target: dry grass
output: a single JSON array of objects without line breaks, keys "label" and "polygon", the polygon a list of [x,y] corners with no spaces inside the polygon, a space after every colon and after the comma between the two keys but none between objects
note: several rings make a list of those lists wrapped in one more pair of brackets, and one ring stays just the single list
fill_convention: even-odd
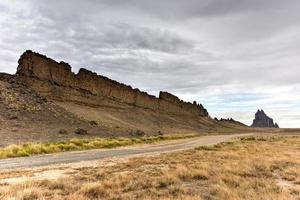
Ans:
[{"label": "dry grass", "polygon": [[4,148],[0,148],[0,159],[18,157],[24,157],[34,155],[54,153],[70,151],[75,151],[93,149],[113,148],[117,147],[126,146],[137,144],[153,143],[161,141],[189,138],[199,136],[195,134],[174,134],[172,135],[165,135],[142,137],[135,137],[127,138],[123,137],[107,138],[80,139],[72,139],[68,141],[57,142],[43,143],[29,143],[21,145],[11,145]]},{"label": "dry grass", "polygon": [[163,154],[155,157],[133,158],[128,162],[120,163],[114,166],[81,168],[69,175],[69,179],[55,180],[33,181],[14,185],[5,185],[0,188],[1,199],[8,199],[12,197],[19,199],[112,199],[217,199],[254,199],[276,199],[281,200],[300,199],[300,137],[290,136],[276,136],[272,137],[249,137],[245,139],[219,144],[212,147],[200,147],[194,150]]}]

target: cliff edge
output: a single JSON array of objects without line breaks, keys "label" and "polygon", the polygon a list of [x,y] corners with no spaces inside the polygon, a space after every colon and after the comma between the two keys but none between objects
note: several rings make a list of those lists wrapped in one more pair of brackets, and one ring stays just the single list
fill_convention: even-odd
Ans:
[{"label": "cliff edge", "polygon": [[40,54],[27,50],[19,59],[16,75],[0,73],[0,138],[1,136],[0,146],[6,146],[15,143],[60,141],[76,137],[101,137],[122,136],[149,135],[183,133],[195,133],[199,134],[244,132],[249,128],[232,120],[225,121],[213,120],[204,107],[196,102],[185,102],[174,95],[164,91],[160,92],[158,98],[144,92],[82,68],[78,73],[73,73],[70,64],[63,62],[59,62]]},{"label": "cliff edge", "polygon": [[83,68],[76,74],[71,71],[71,67],[68,63],[62,62],[58,62],[43,55],[28,50],[20,57],[17,71],[17,75],[23,78],[24,81],[36,91],[50,98],[63,101],[73,101],[79,103],[88,104],[96,106],[116,106],[116,102],[135,106],[153,110],[155,111],[179,114],[198,115],[196,116],[208,117],[209,115],[207,111],[201,104],[186,102],[182,101],[177,97],[167,92],[160,92],[159,97],[153,96],[139,90],[97,74],[88,70]]}]

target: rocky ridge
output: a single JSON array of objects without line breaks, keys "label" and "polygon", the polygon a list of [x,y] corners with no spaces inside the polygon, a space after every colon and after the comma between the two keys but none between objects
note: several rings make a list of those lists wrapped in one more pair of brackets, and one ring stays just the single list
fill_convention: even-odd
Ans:
[{"label": "rocky ridge", "polygon": [[182,101],[177,97],[167,92],[160,92],[158,97],[153,96],[139,90],[84,69],[80,69],[77,74],[73,73],[69,64],[64,62],[57,62],[40,54],[31,51],[27,51],[20,57],[16,75],[0,73],[0,147],[16,143],[60,141],[77,137],[103,137],[156,135],[178,133],[191,133],[206,134],[220,132],[246,132],[249,128],[232,120],[225,121],[213,120],[204,107],[196,102],[191,103]]},{"label": "rocky ridge", "polygon": [[225,122],[226,124],[226,122],[234,124],[237,124],[242,126],[246,126],[246,125],[238,121],[237,121],[232,118],[226,118],[228,119],[221,118],[219,119],[215,117],[214,120],[220,122]]},{"label": "rocky ridge", "polygon": [[23,54],[19,60],[19,65],[17,71],[17,75],[21,77],[30,87],[39,93],[50,98],[63,101],[73,101],[79,103],[88,104],[98,106],[116,106],[116,102],[123,104],[131,105],[157,111],[177,114],[198,115],[196,116],[208,117],[208,112],[201,104],[186,102],[182,101],[177,97],[167,92],[160,92],[158,98],[141,91],[138,89],[134,89],[130,86],[123,84],[92,72],[82,67],[77,74],[73,73],[69,64],[64,62],[59,63],[43,55],[28,50]]}]

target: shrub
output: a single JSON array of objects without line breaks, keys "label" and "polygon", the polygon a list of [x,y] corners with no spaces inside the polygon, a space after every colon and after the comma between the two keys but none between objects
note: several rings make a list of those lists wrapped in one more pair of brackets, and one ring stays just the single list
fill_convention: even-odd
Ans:
[{"label": "shrub", "polygon": [[98,126],[98,123],[95,121],[91,121],[88,123],[92,126]]},{"label": "shrub", "polygon": [[64,135],[68,134],[68,131],[64,129],[61,129],[61,131],[60,129],[58,133]]},{"label": "shrub", "polygon": [[75,134],[82,135],[87,135],[88,131],[87,133],[87,130],[79,128],[75,130]]},{"label": "shrub", "polygon": [[162,135],[164,134],[160,131],[158,131],[158,135]]},{"label": "shrub", "polygon": [[139,137],[142,137],[146,135],[144,131],[140,130],[137,130],[133,132],[132,131],[131,136]]}]

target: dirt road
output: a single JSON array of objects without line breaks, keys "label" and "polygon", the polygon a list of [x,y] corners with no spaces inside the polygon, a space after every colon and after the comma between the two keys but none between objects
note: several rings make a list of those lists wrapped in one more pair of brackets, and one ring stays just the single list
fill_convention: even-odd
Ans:
[{"label": "dirt road", "polygon": [[19,158],[8,159],[0,160],[0,170],[5,170],[23,168],[27,168],[44,166],[56,164],[63,164],[79,162],[84,161],[99,160],[107,158],[118,157],[122,157],[138,155],[149,154],[162,153],[181,150],[191,149],[199,146],[210,145],[216,144],[222,142],[227,141],[236,137],[250,135],[252,134],[236,134],[234,135],[229,135],[207,136],[192,138],[181,140],[171,141],[160,143],[154,144],[150,144],[127,147],[117,148],[116,149],[94,150],[72,152],[68,152],[36,156]]}]

